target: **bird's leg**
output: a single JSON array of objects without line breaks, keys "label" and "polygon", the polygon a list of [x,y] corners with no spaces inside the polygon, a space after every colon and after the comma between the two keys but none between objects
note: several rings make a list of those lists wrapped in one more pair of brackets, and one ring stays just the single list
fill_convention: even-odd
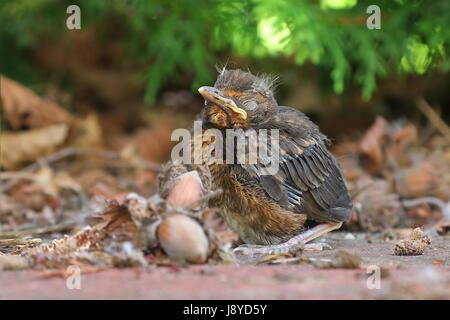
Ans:
[{"label": "bird's leg", "polygon": [[342,222],[337,223],[323,223],[311,228],[281,244],[264,246],[256,245],[243,245],[233,250],[235,257],[239,260],[245,262],[255,262],[266,255],[277,254],[282,254],[296,251],[303,248],[307,243],[327,233],[340,228],[342,226]]}]

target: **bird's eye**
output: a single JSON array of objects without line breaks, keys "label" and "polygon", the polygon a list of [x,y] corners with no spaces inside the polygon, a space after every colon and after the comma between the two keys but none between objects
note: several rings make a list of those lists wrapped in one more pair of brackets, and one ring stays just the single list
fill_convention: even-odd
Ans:
[{"label": "bird's eye", "polygon": [[245,109],[249,111],[255,111],[258,106],[257,102],[252,100],[251,101],[245,102],[244,105]]}]

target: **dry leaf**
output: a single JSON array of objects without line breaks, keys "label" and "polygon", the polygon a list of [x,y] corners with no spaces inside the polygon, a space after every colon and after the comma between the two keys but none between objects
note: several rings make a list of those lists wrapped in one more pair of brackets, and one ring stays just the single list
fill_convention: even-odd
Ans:
[{"label": "dry leaf", "polygon": [[413,124],[409,123],[405,123],[402,121],[397,121],[392,124],[390,128],[388,136],[391,143],[388,149],[387,153],[393,158],[398,159],[405,155],[405,151],[408,147],[417,142],[418,138],[418,134],[417,129]]},{"label": "dry leaf", "polygon": [[70,140],[74,142],[72,144],[73,146],[90,148],[101,147],[103,138],[102,135],[102,129],[99,122],[98,116],[94,113],[90,113],[87,117],[81,120],[77,121],[74,126],[73,135]]},{"label": "dry leaf", "polygon": [[20,84],[4,76],[0,76],[1,87],[1,98],[5,117],[13,129],[32,129],[46,127],[50,125],[62,123],[70,124],[72,120],[72,116],[55,103],[41,98]]},{"label": "dry leaf", "polygon": [[8,170],[16,169],[25,163],[33,161],[54,151],[65,142],[70,127],[66,124],[57,124],[43,128],[31,130],[25,132],[11,133],[3,133],[0,137],[0,142],[2,151],[0,159],[0,166]]},{"label": "dry leaf", "polygon": [[449,170],[450,172],[450,167],[446,163],[439,159],[431,159],[420,163],[412,167],[402,170],[395,175],[395,187],[400,196],[407,198],[413,198],[425,196],[435,196],[446,200],[450,195],[450,187],[447,180],[450,179]]},{"label": "dry leaf", "polygon": [[434,227],[439,235],[443,236],[447,235],[450,231],[450,221],[446,219],[442,219],[444,220],[439,221]]},{"label": "dry leaf", "polygon": [[136,226],[141,227],[145,221],[151,218],[152,213],[149,209],[148,203],[146,199],[139,195],[135,193],[131,193],[127,195],[126,200],[127,207],[132,219]]},{"label": "dry leaf", "polygon": [[358,211],[358,216],[357,223],[361,226],[363,230],[372,232],[377,231],[381,231],[388,227],[395,227],[403,214],[402,207],[398,195],[390,192],[388,183],[383,180],[376,180],[361,188],[362,190],[357,195],[355,199],[355,203],[359,203],[360,207]]},{"label": "dry leaf", "polygon": [[382,117],[378,117],[375,122],[367,131],[363,137],[360,142],[360,151],[362,155],[364,155],[367,161],[368,171],[372,173],[376,173],[380,171],[384,160],[382,145],[384,136],[386,132],[388,124],[386,120]]}]

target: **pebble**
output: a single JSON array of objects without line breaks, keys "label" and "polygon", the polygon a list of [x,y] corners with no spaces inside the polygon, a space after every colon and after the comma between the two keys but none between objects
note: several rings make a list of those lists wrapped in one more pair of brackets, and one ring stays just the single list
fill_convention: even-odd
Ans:
[{"label": "pebble", "polygon": [[347,233],[344,238],[346,240],[354,240],[357,238],[351,233]]}]

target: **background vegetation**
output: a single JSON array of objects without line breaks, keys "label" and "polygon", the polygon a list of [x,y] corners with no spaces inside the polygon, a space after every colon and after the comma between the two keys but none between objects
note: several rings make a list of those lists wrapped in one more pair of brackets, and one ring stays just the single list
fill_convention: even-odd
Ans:
[{"label": "background vegetation", "polygon": [[[199,2],[195,0],[163,1],[84,0],[75,2],[82,8],[82,29],[94,28],[99,41],[108,41],[114,34],[122,43],[124,51],[119,60],[111,63],[118,64],[129,58],[145,82],[145,97],[147,102],[153,102],[160,91],[167,85],[185,85],[189,83],[195,88],[201,84],[213,81],[215,64],[244,59],[247,65],[256,65],[255,70],[278,73],[288,67],[314,64],[323,76],[325,87],[330,86],[337,94],[342,94],[346,88],[355,85],[362,89],[362,95],[366,100],[371,97],[380,79],[397,75],[413,74],[424,75],[435,72],[447,72],[450,66],[448,55],[450,9],[448,0],[427,1],[421,0],[408,1],[400,0],[378,1],[382,16],[382,30],[372,30],[366,29],[367,8],[374,1],[360,0],[288,0],[284,1],[272,0],[215,0]],[[45,81],[46,71],[36,65],[30,54],[44,42],[55,41],[71,32],[65,28],[66,8],[74,1],[35,0],[3,0],[0,6],[1,73],[31,85],[38,80]]]}]

